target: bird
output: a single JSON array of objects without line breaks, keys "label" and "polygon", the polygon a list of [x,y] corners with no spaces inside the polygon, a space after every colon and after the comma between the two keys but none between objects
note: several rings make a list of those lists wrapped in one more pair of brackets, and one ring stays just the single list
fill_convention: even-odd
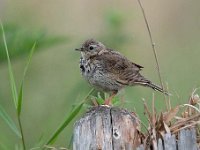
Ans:
[{"label": "bird", "polygon": [[110,48],[108,48],[103,44],[100,42],[93,39],[89,39],[84,42],[80,48],[76,48],[75,50],[81,52],[80,63],[80,70],[83,77],[95,88],[99,90],[110,94],[109,98],[105,100],[104,104],[106,105],[110,105],[113,98],[120,90],[128,86],[132,86],[139,85],[152,88],[154,90],[161,92],[165,94],[168,94],[164,89],[157,85],[153,83],[142,75],[141,76],[140,72],[143,68],[142,66],[131,61],[126,57],[117,51]]}]

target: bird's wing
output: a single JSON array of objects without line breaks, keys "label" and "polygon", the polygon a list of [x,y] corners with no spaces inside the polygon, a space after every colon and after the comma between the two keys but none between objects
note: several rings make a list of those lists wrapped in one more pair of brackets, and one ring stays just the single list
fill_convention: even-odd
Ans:
[{"label": "bird's wing", "polygon": [[103,66],[105,70],[105,73],[108,73],[112,78],[116,79],[116,81],[122,84],[127,85],[138,77],[141,76],[139,72],[143,67],[128,60],[128,59],[117,52],[113,51],[114,52],[110,52],[104,53],[105,54],[99,56],[98,59],[101,63]]}]

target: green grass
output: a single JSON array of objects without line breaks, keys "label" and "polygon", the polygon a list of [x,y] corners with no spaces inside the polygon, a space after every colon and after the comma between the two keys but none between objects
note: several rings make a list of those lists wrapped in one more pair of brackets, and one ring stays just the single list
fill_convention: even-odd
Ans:
[{"label": "green grass", "polygon": [[12,119],[0,104],[0,116],[4,121],[16,135],[20,138],[21,138],[21,134],[17,127],[15,123]]},{"label": "green grass", "polygon": [[[21,149],[26,150],[26,145],[25,141],[23,125],[21,121],[21,116],[23,100],[24,88],[24,83],[27,71],[29,67],[34,51],[35,51],[36,43],[34,43],[29,53],[26,64],[24,70],[19,89],[19,92],[18,92],[12,66],[11,62],[5,34],[4,29],[2,22],[1,23],[1,27],[3,39],[4,47],[6,54],[7,59],[9,76],[9,80],[11,88],[12,97],[16,112],[17,119],[18,123],[18,127],[17,128],[16,124],[9,115],[3,108],[4,107],[0,106],[0,116],[4,121],[10,128],[21,140],[21,144],[17,144],[15,148],[16,149]],[[68,114],[64,120],[51,136],[45,141],[47,141],[46,143],[42,142],[39,143],[42,143],[39,148],[43,148],[45,144],[46,145],[50,145],[54,143],[60,134],[70,123],[77,115],[80,111],[85,102],[93,90],[93,88],[82,101],[78,104],[73,107],[72,111]],[[1,144],[2,146],[0,147],[6,147],[5,145]]]},{"label": "green grass", "polygon": [[2,22],[1,23],[1,28],[3,35],[2,33],[3,37],[3,41],[5,48],[7,58],[8,64],[9,73],[10,81],[11,88],[13,100],[16,108],[17,108],[17,96],[18,98],[17,93],[16,85],[13,72],[11,63],[9,54],[8,50],[8,46],[7,46],[5,34],[4,29]]},{"label": "green grass", "polygon": [[77,115],[80,111],[83,105],[87,99],[93,91],[94,89],[90,90],[89,92],[83,100],[73,108],[71,112],[67,115],[64,121],[56,130],[52,135],[47,141],[45,145],[53,144],[56,140],[56,139],[58,136],[65,128]]},{"label": "green grass", "polygon": [[[34,43],[29,55],[26,66],[25,67],[23,77],[21,81],[21,85],[20,88],[19,93],[17,93],[17,89],[15,80],[13,71],[12,66],[10,59],[8,48],[6,40],[6,38],[3,25],[1,21],[1,28],[3,35],[3,42],[4,44],[7,57],[9,73],[10,81],[11,88],[12,94],[13,99],[17,114],[17,118],[19,126],[20,132],[20,136],[22,144],[24,150],[26,149],[25,140],[22,125],[21,120],[20,116],[21,117],[22,104],[23,98],[23,87],[24,81],[26,74],[27,71],[32,57],[33,53],[34,52],[36,43]],[[16,127],[14,123],[10,118],[8,114],[6,114],[5,111],[0,111],[5,113],[1,113],[3,115],[1,115],[7,123],[12,130],[19,136],[19,132]],[[2,108],[1,110],[3,110]]]},{"label": "green grass", "polygon": [[22,105],[23,95],[23,90],[25,77],[30,63],[31,59],[35,49],[36,43],[34,43],[29,55],[26,66],[25,65],[23,76],[21,82],[21,84],[19,93],[18,100],[17,108],[18,116],[20,116],[21,112]]}]

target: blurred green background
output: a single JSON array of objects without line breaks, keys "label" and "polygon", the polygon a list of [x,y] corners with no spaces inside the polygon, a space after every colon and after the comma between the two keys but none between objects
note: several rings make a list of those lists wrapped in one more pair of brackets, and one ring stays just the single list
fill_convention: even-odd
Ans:
[{"label": "blurred green background", "polygon": [[[116,49],[133,61],[144,66],[143,75],[147,77],[155,83],[159,84],[155,61],[143,17],[137,1],[129,0],[125,1],[121,0],[100,1],[84,0],[71,1],[65,0],[45,0],[41,1],[37,0],[32,1],[20,0],[16,1],[12,0],[0,0],[0,17],[4,25],[6,37],[17,84],[19,86],[28,53],[36,40],[37,46],[25,80],[24,91],[24,98],[21,118],[23,126],[27,148],[28,149],[35,147],[43,140],[45,141],[54,131],[74,105],[81,101],[91,88],[81,76],[79,69],[79,60],[80,54],[74,51],[74,49],[80,47],[83,41],[89,38],[94,38],[101,41],[108,47]],[[142,0],[151,29],[154,40],[156,45],[163,81],[168,84],[169,91],[172,93],[171,100],[172,105],[186,103],[191,92],[195,88],[200,86],[200,64],[199,60],[200,52],[200,0],[189,1],[185,0],[167,1],[162,1],[156,0],[152,1]],[[124,107],[136,111],[144,122],[142,98],[146,99],[150,105],[152,98],[152,92],[154,92],[157,109],[158,111],[165,109],[163,97],[160,93],[155,92],[150,89],[142,87],[129,87],[120,93],[125,99]],[[16,115],[10,89],[8,69],[2,37],[2,32],[0,32],[0,104],[12,118],[16,122]],[[13,149],[20,143],[20,139],[13,133],[4,121],[0,117],[0,149]],[[70,140],[74,121],[82,115],[80,114],[62,133],[58,138],[54,146],[59,146],[68,147]],[[82,109],[83,114],[87,109]]]}]

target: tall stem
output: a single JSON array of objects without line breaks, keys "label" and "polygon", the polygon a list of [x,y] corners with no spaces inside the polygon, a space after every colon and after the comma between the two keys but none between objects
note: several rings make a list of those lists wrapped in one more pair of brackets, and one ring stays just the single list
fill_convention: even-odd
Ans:
[{"label": "tall stem", "polygon": [[[152,47],[153,53],[155,58],[157,71],[158,73],[158,75],[162,89],[165,91],[162,80],[160,70],[159,63],[156,50],[154,41],[153,40],[150,27],[148,21],[143,7],[140,0],[138,0],[138,2],[140,6],[142,12],[145,22],[148,32],[150,40]],[[163,93],[164,98],[166,102],[167,110],[168,108],[168,103],[166,97],[167,96]]]},{"label": "tall stem", "polygon": [[23,150],[26,150],[25,142],[24,135],[23,131],[22,126],[21,120],[19,115],[17,115],[17,117],[18,121],[21,134],[22,138],[22,142]]}]

